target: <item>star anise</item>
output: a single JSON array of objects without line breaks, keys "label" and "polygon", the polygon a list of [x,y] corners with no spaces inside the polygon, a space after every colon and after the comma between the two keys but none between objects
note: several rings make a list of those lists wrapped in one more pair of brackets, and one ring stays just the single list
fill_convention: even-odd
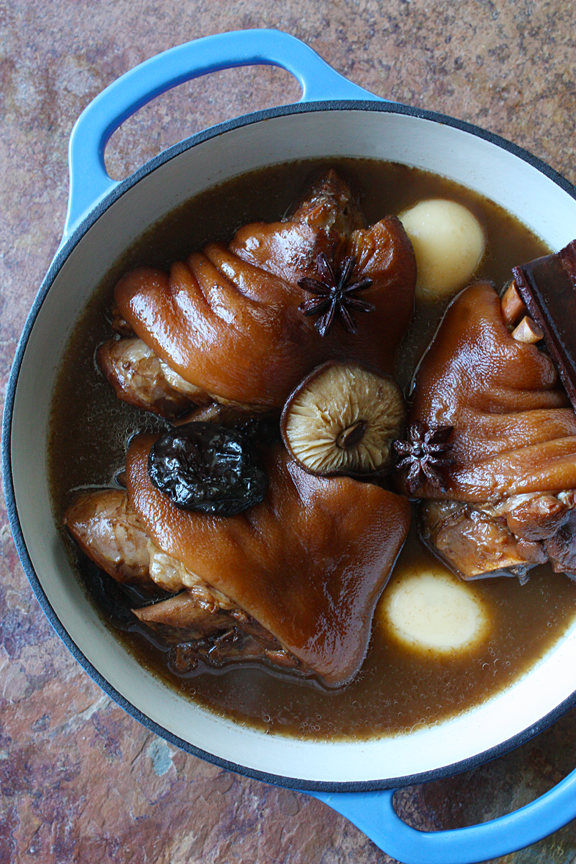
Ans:
[{"label": "star anise", "polygon": [[356,263],[355,256],[347,256],[342,262],[338,275],[324,253],[317,255],[317,263],[320,279],[305,277],[298,282],[299,287],[315,296],[303,302],[298,308],[305,316],[320,315],[314,325],[321,336],[327,334],[337,312],[345,329],[351,333],[356,333],[357,327],[350,310],[369,312],[374,310],[375,306],[355,296],[357,292],[364,290],[372,285],[372,279],[365,278],[355,282],[350,282]]},{"label": "star anise", "polygon": [[393,447],[401,458],[396,465],[397,470],[409,469],[407,474],[406,483],[409,494],[413,495],[427,480],[433,488],[443,491],[443,479],[440,469],[449,465],[452,461],[451,457],[447,455],[452,446],[448,440],[453,431],[454,426],[431,426],[421,421],[416,421],[408,427],[408,440],[397,440],[393,442]]}]

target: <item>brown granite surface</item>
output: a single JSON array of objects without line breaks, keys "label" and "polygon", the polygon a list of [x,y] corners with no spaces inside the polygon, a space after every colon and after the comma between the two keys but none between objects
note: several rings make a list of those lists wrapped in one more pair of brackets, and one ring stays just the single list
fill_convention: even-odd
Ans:
[{"label": "brown granite surface", "polygon": [[[571,4],[559,0],[465,0],[454,6],[438,0],[241,0],[237,3],[160,0],[3,0],[0,4],[1,141],[0,300],[0,380],[3,394],[16,344],[29,307],[58,244],[67,204],[67,139],[76,116],[103,87],[137,63],[173,45],[218,31],[274,26],[302,38],[345,76],[377,94],[472,121],[528,148],[574,182],[576,137],[575,40]],[[271,787],[216,768],[183,753],[155,737],[109,700],[78,666],[52,632],[32,594],[16,556],[3,506],[0,510],[0,863],[120,862],[176,864],[247,862],[254,864],[380,864],[391,861],[347,821],[306,795]],[[453,827],[493,817],[529,801],[561,779],[576,763],[576,710],[514,753],[459,777],[401,792],[399,807],[413,825],[426,828]],[[180,88],[141,111],[114,136],[107,154],[110,173],[121,178],[165,146],[204,126],[252,109],[296,100],[300,89],[286,72],[260,68],[222,73]],[[507,864],[575,861],[576,828],[573,824],[536,846],[498,860]]]}]

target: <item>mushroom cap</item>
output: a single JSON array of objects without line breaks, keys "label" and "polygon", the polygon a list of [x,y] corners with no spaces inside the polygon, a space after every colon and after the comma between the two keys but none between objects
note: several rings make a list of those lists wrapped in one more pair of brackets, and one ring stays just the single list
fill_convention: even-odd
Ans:
[{"label": "mushroom cap", "polygon": [[374,474],[389,466],[392,456],[392,442],[401,432],[405,417],[405,407],[400,389],[392,377],[379,375],[357,362],[340,363],[334,361],[320,365],[297,387],[285,404],[281,419],[282,436],[286,447],[298,464],[310,473],[320,475],[351,475]]}]

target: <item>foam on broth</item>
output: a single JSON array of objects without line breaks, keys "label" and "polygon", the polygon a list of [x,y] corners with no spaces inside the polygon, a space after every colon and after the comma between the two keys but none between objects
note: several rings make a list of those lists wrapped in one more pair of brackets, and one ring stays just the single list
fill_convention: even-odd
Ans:
[{"label": "foam on broth", "polygon": [[[487,619],[486,635],[462,651],[423,650],[397,638],[393,631],[376,621],[366,661],[354,682],[336,691],[327,691],[313,681],[304,681],[254,664],[211,670],[202,665],[185,675],[175,672],[169,651],[128,612],[135,598],[82,558],[63,530],[62,536],[84,585],[122,645],[171,686],[212,710],[267,731],[307,737],[360,739],[406,731],[418,725],[435,723],[478,704],[527,671],[565,631],[575,615],[576,583],[544,566],[533,569],[527,586],[512,578],[485,579],[474,583],[473,590]],[[121,403],[95,367],[94,351],[110,334],[110,311],[114,284],[124,271],[138,265],[167,268],[173,260],[181,259],[211,239],[229,239],[239,226],[255,220],[274,221],[286,211],[311,176],[330,166],[341,172],[358,192],[369,223],[389,213],[398,214],[424,198],[445,197],[463,204],[477,216],[486,231],[489,246],[477,274],[502,286],[510,277],[511,267],[550,251],[520,223],[496,205],[443,178],[404,166],[367,160],[326,160],[277,166],[237,178],[199,195],[146,233],[106,275],[69,342],[54,395],[49,459],[55,516],[59,523],[72,495],[80,488],[109,486],[123,465],[127,439],[140,430],[158,428],[163,422]],[[407,394],[416,365],[434,333],[450,298],[420,304],[399,356],[396,375]],[[439,567],[412,530],[391,579],[390,589],[415,573]]]}]

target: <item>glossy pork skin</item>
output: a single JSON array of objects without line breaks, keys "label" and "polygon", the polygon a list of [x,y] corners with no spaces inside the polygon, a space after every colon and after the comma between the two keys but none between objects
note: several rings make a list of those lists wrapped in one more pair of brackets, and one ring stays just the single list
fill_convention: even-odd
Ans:
[{"label": "glossy pork skin", "polygon": [[264,502],[234,517],[214,517],[178,509],[149,480],[146,461],[155,436],[146,435],[136,438],[128,451],[126,471],[130,503],[155,543],[210,585],[223,593],[276,637],[282,645],[330,686],[341,686],[355,675],[365,657],[375,605],[406,537],[411,519],[408,501],[377,486],[345,478],[318,478],[303,472],[280,447],[272,449],[265,460],[270,486]]},{"label": "glossy pork skin", "polygon": [[[230,244],[214,243],[171,267],[170,273],[144,268],[133,270],[121,279],[116,288],[115,299],[120,315],[147,346],[184,379],[219,401],[233,401],[257,407],[281,407],[289,394],[306,373],[326,359],[344,358],[360,360],[385,373],[390,371],[396,349],[412,316],[416,271],[413,250],[399,219],[389,216],[368,229],[361,228],[362,220],[347,186],[332,170],[310,191],[305,201],[287,222],[249,224],[240,230]],[[337,320],[326,337],[320,337],[314,326],[314,318],[304,316],[297,308],[309,295],[296,284],[304,277],[318,277],[317,257],[322,251],[330,261],[340,262],[347,254],[357,258],[353,281],[371,277],[373,285],[361,293],[362,299],[376,306],[374,313],[354,312],[359,331],[349,335]]]},{"label": "glossy pork skin", "polygon": [[150,348],[139,338],[123,338],[118,340],[108,340],[99,346],[96,357],[99,367],[119,398],[143,410],[149,410],[167,418],[177,417],[193,404],[204,401],[201,393],[170,370]]},{"label": "glossy pork skin", "polygon": [[177,655],[179,671],[188,671],[196,665],[200,656],[212,666],[245,660],[260,660],[281,668],[297,669],[305,674],[298,660],[282,648],[276,639],[219,591],[210,587],[176,560],[158,548],[151,540],[131,506],[126,491],[108,488],[81,493],[66,510],[64,524],[85,554],[99,567],[120,583],[136,585],[153,599],[158,587],[179,594],[132,610],[135,616],[152,631],[156,631],[164,642],[179,644]]},{"label": "glossy pork skin", "polygon": [[410,422],[420,420],[432,425],[450,425],[455,427],[451,438],[453,465],[442,469],[444,484],[441,494],[427,482],[416,493],[418,498],[456,500],[466,502],[494,502],[504,497],[529,493],[555,493],[576,488],[576,415],[570,406],[551,358],[535,345],[515,341],[502,320],[499,297],[490,283],[478,282],[465,289],[452,303],[435,338],[418,371]]}]

